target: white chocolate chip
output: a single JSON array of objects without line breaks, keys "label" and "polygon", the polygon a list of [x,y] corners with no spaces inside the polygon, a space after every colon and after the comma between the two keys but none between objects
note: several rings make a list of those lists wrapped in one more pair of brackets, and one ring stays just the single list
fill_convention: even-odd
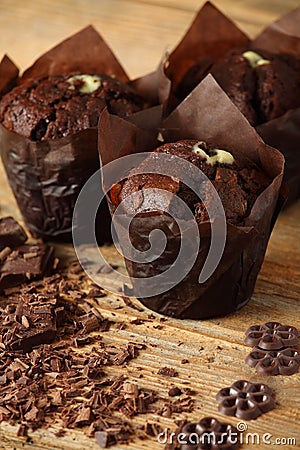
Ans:
[{"label": "white chocolate chip", "polygon": [[199,142],[193,146],[193,148],[192,152],[206,159],[206,161],[209,157],[209,156],[203,148],[201,148],[201,146],[203,143],[204,142]]},{"label": "white chocolate chip", "polygon": [[71,77],[67,80],[70,85],[69,89],[75,90],[75,82],[78,80],[82,82],[78,90],[82,93],[87,94],[93,93],[95,91],[101,86],[101,78],[96,75],[83,74],[79,75],[75,75]]},{"label": "white chocolate chip", "polygon": [[209,157],[208,163],[212,165],[213,165],[218,162],[218,163],[227,164],[233,164],[234,162],[234,158],[232,154],[224,150],[219,149],[215,149],[215,154]]},{"label": "white chocolate chip", "polygon": [[232,164],[234,163],[234,159],[233,155],[229,152],[224,150],[218,149],[214,149],[214,154],[210,156],[209,156],[203,148],[199,147],[199,146],[203,144],[203,142],[197,142],[199,143],[195,144],[192,151],[196,154],[206,159],[206,163],[211,165],[215,165],[216,163],[225,164]]},{"label": "white chocolate chip", "polygon": [[253,51],[247,51],[242,54],[242,55],[249,63],[252,68],[263,65],[270,64],[270,60],[267,60],[257,53]]},{"label": "white chocolate chip", "polygon": [[162,142],[164,142],[164,138],[161,132],[158,132],[157,139],[157,141]]}]

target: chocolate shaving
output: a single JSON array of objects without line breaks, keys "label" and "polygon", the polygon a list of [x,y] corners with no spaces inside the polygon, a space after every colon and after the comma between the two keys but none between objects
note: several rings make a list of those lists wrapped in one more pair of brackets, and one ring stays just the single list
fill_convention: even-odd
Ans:
[{"label": "chocolate shaving", "polygon": [[18,429],[17,434],[17,436],[22,437],[27,437],[28,427],[26,425],[22,424],[21,424]]},{"label": "chocolate shaving", "polygon": [[158,415],[160,415],[164,417],[171,418],[174,413],[179,414],[183,412],[187,412],[189,413],[193,411],[194,407],[194,402],[193,400],[190,396],[186,396],[181,398],[174,401],[166,401],[163,406],[164,407],[158,408],[156,408],[155,411]]}]

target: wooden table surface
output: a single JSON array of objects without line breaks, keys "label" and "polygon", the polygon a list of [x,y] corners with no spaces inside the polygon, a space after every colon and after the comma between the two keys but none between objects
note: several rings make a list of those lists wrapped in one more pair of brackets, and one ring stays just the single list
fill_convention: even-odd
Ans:
[{"label": "wooden table surface", "polygon": [[[120,300],[114,296],[109,296],[101,302],[101,311],[105,317],[114,317],[114,321],[125,321],[128,325],[126,329],[106,333],[104,339],[120,345],[128,340],[146,343],[148,348],[125,368],[110,368],[110,375],[124,373],[134,380],[134,367],[142,367],[143,378],[137,382],[142,386],[152,388],[165,396],[171,384],[191,387],[197,391],[194,412],[179,417],[196,420],[204,416],[211,415],[224,419],[218,412],[214,398],[218,390],[241,378],[266,382],[276,391],[276,409],[254,421],[248,422],[248,432],[269,433],[275,438],[295,437],[297,445],[281,445],[288,449],[300,448],[299,374],[288,377],[281,376],[265,378],[258,375],[243,362],[249,350],[243,343],[243,333],[250,324],[278,321],[300,327],[300,308],[299,304],[300,288],[300,202],[281,213],[272,235],[264,264],[258,279],[252,301],[241,311],[226,318],[195,322],[167,319],[160,331],[153,327],[159,323],[159,315],[154,323],[134,326],[129,323],[133,318],[147,318],[148,311],[138,312],[128,308],[117,310]],[[199,0],[35,0],[28,1],[11,0],[0,0],[0,56],[7,52],[23,71],[44,51],[91,22],[104,37],[117,55],[132,78],[154,70],[164,50],[173,48],[185,31],[198,9],[204,2]],[[271,21],[288,11],[300,5],[299,0],[216,0],[215,4],[231,17],[252,37]],[[16,448],[35,449],[98,449],[94,440],[86,436],[84,431],[70,431],[62,438],[56,438],[53,433],[57,428],[56,424],[48,430],[40,430],[32,434],[32,441],[29,445],[21,438],[16,438],[16,427],[2,422],[0,426],[0,448],[8,450]],[[12,214],[17,218],[21,217],[6,180],[2,166],[0,166],[0,216]],[[146,441],[136,441],[126,447],[135,450],[164,448],[153,439]],[[157,375],[157,370],[163,366],[175,367],[179,373],[179,377],[173,380]],[[155,417],[152,413],[147,418],[174,429],[173,420]],[[245,449],[271,448],[269,444],[243,445]],[[72,246],[57,249],[61,252],[72,254]],[[134,423],[145,423],[146,417],[140,416]],[[179,363],[186,357],[191,363],[184,365]],[[229,422],[237,424],[238,419],[228,418]],[[126,448],[118,445],[115,449]]]}]

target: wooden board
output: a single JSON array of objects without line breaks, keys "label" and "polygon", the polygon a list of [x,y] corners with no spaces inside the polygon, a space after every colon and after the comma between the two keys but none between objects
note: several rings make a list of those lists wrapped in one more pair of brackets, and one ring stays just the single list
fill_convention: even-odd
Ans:
[{"label": "wooden board", "polygon": [[[300,327],[300,308],[299,304],[300,288],[300,201],[281,214],[274,230],[252,300],[242,311],[224,318],[197,322],[167,319],[160,331],[153,327],[159,323],[159,315],[154,322],[147,322],[138,326],[131,325],[130,321],[135,318],[147,319],[148,311],[139,312],[129,308],[118,309],[121,300],[114,296],[101,299],[100,307],[103,315],[117,322],[126,321],[126,330],[112,330],[104,334],[104,341],[121,345],[129,340],[147,344],[147,348],[125,368],[107,368],[110,375],[124,373],[144,387],[152,388],[165,397],[171,385],[191,387],[198,392],[194,413],[180,415],[194,421],[208,414],[224,419],[218,412],[214,398],[218,390],[241,378],[266,382],[276,391],[276,409],[268,414],[248,423],[248,432],[261,434],[270,433],[274,438],[297,438],[297,445],[284,445],[288,449],[300,448],[299,374],[288,377],[272,377],[264,379],[243,363],[249,349],[243,343],[243,333],[250,324],[277,320]],[[173,48],[203,2],[194,0],[179,1],[175,0],[119,0],[83,1],[33,0],[28,2],[0,0],[0,22],[1,32],[0,55],[6,52],[24,69],[38,56],[50,47],[87,24],[93,23],[115,51],[131,76],[136,76],[153,70],[167,46]],[[300,4],[294,0],[219,0],[215,3],[231,16],[252,36],[272,20]],[[16,437],[16,427],[2,422],[0,426],[0,449],[11,450],[16,448],[33,449],[98,449],[94,440],[87,437],[83,431],[68,431],[64,437],[59,439],[53,434],[59,425],[53,425],[49,430],[39,430],[31,435],[32,441],[27,445],[24,439]],[[11,214],[20,220],[20,215],[6,180],[3,169],[0,164],[0,216]],[[119,446],[114,449],[128,448],[134,450],[158,450],[164,447],[153,439],[146,441],[137,440],[128,446]],[[175,428],[172,420],[158,417],[152,414],[146,417],[141,416],[134,420],[134,424],[144,423],[146,419],[160,422],[163,427]],[[169,379],[156,374],[161,366],[175,367],[179,373],[179,378]],[[73,250],[70,246],[57,246],[58,254],[74,256]],[[107,248],[106,254],[119,264],[124,264],[113,249]],[[243,445],[245,449],[269,449],[270,445]],[[136,367],[142,367],[143,378],[136,379]],[[189,359],[189,364],[181,365],[181,359]],[[237,424],[237,419],[229,417],[229,422]]]}]

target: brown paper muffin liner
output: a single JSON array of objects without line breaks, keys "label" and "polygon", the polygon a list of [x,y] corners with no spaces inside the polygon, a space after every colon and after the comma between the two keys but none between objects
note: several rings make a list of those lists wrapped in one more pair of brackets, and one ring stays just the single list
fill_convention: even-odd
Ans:
[{"label": "brown paper muffin liner", "polygon": [[[99,167],[99,159],[97,149],[97,127],[87,129],[61,139],[34,142],[13,132],[8,131],[0,124],[0,141],[2,158],[9,182],[27,226],[32,233],[43,238],[69,240],[71,237],[73,209],[79,192],[87,180]],[[18,81],[20,83],[29,78],[36,78],[58,74],[67,74],[72,72],[91,73],[102,73],[113,75],[123,82],[129,81],[125,71],[103,39],[92,26],[88,26],[62,42],[40,57],[31,67],[27,69]],[[97,234],[99,243],[110,241],[110,215],[105,202],[100,207]],[[2,80],[3,86],[12,81],[11,70],[4,72],[8,61],[4,59],[0,66],[0,73],[4,73]]]},{"label": "brown paper muffin liner", "polygon": [[0,98],[14,86],[18,77],[19,73],[19,69],[7,55],[4,55],[0,63]]},{"label": "brown paper muffin liner", "polygon": [[[206,61],[214,62],[230,49],[247,47],[264,50],[273,53],[287,53],[300,59],[300,8],[295,9],[270,25],[252,41],[229,19],[208,1],[199,11],[190,27],[178,45],[170,54],[165,56],[163,66],[157,71],[156,76],[159,80],[159,88],[157,94],[164,105],[165,115],[167,115],[178,105],[179,101],[174,94],[184,74],[197,62],[205,65]],[[266,143],[278,149],[284,154],[286,161],[286,168],[284,178],[289,188],[288,204],[300,197],[300,153],[299,149],[300,135],[300,108],[289,111],[282,116],[257,127],[257,131]]]},{"label": "brown paper muffin liner", "polygon": [[[289,111],[280,117],[272,120],[257,127],[257,131],[266,143],[280,150],[285,157],[285,170],[284,179],[288,185],[289,189],[289,196],[286,204],[288,205],[300,197],[300,151],[299,147],[300,137],[300,107]],[[275,53],[286,53],[294,56],[300,60],[300,7],[295,10],[287,14],[267,27],[252,43],[253,48],[261,49]]]},{"label": "brown paper muffin liner", "polygon": [[[237,226],[227,223],[226,245],[220,262],[215,271],[205,283],[199,285],[198,278],[207,256],[211,241],[211,229],[209,221],[198,225],[201,241],[195,264],[183,280],[166,292],[144,299],[142,289],[138,292],[133,281],[133,293],[145,306],[162,314],[180,318],[200,319],[227,314],[240,308],[247,303],[253,292],[257,276],[263,261],[269,237],[285,196],[281,188],[284,165],[284,159],[281,153],[265,144],[213,78],[209,75],[200,84],[173,112],[165,121],[161,130],[165,142],[173,142],[180,139],[196,139],[209,142],[218,148],[228,149],[240,161],[251,161],[258,165],[271,181],[270,185],[259,195],[243,225]],[[159,228],[166,232],[167,241],[166,252],[152,263],[137,263],[125,258],[127,269],[130,277],[143,278],[146,284],[148,276],[153,276],[166,270],[173,264],[181,237],[174,226],[169,226],[167,215],[153,215],[149,213],[144,216],[136,216],[132,219],[130,227],[130,237],[134,246],[141,251],[145,250],[145,244],[148,240],[150,231]],[[103,164],[113,161],[119,157],[142,151],[154,150],[157,145],[145,131],[117,117],[110,116],[107,111],[102,111],[99,122],[99,153]],[[108,196],[111,213],[114,214],[114,207]],[[103,179],[106,191],[110,188]]]}]

